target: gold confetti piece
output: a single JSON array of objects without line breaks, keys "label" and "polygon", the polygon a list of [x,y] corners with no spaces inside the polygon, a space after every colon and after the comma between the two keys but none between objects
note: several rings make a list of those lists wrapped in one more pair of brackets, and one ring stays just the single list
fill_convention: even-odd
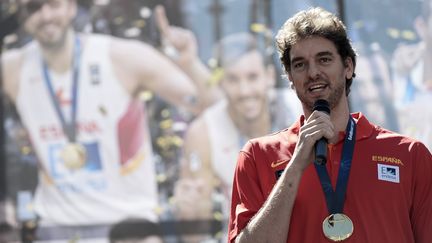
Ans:
[{"label": "gold confetti piece", "polygon": [[209,78],[208,83],[211,87],[219,83],[218,82],[222,79],[224,75],[224,71],[223,68],[217,68],[213,69],[210,79]]},{"label": "gold confetti piece", "polygon": [[164,130],[167,129],[171,128],[173,124],[173,121],[170,119],[164,119],[166,120],[162,120],[159,124],[160,128]]},{"label": "gold confetti piece", "polygon": [[175,146],[180,147],[183,145],[183,139],[181,137],[177,136],[172,136],[172,142]]},{"label": "gold confetti piece", "polygon": [[156,142],[159,147],[163,148],[167,147],[167,143],[165,138],[164,137],[160,137],[158,138],[157,138]]},{"label": "gold confetti piece", "polygon": [[146,25],[146,21],[142,19],[138,20],[136,20],[133,22],[133,26],[140,28],[144,28]]},{"label": "gold confetti piece", "polygon": [[218,221],[222,221],[223,219],[223,214],[220,212],[214,212],[213,215],[214,219]]},{"label": "gold confetti piece", "polygon": [[141,92],[140,92],[138,97],[139,97],[140,100],[144,101],[148,101],[152,99],[153,97],[153,93],[149,91],[143,91]]},{"label": "gold confetti piece", "polygon": [[412,41],[415,40],[416,40],[417,36],[418,35],[414,34],[416,33],[410,30],[403,30],[401,33],[402,38],[408,40]]},{"label": "gold confetti piece", "polygon": [[164,211],[164,209],[160,206],[156,206],[153,211],[158,215],[161,215]]},{"label": "gold confetti piece", "polygon": [[400,37],[400,31],[398,29],[394,28],[388,28],[386,32],[387,32],[387,33],[391,38],[396,39]]},{"label": "gold confetti piece", "polygon": [[26,155],[30,154],[31,150],[32,149],[28,146],[25,146],[21,147],[21,154]]},{"label": "gold confetti piece", "polygon": [[171,113],[169,109],[163,109],[161,112],[161,116],[164,118],[168,118],[169,117]]},{"label": "gold confetti piece", "polygon": [[267,27],[263,24],[259,23],[252,23],[250,26],[251,31],[255,32],[256,33],[263,33],[267,31]]}]

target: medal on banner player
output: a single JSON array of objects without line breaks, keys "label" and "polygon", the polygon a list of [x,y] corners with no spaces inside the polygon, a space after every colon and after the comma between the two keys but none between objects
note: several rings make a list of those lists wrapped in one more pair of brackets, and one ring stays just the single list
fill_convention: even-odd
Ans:
[{"label": "medal on banner player", "polygon": [[66,167],[71,170],[76,170],[83,167],[85,164],[87,156],[86,155],[86,150],[84,146],[78,143],[67,143],[63,148],[60,155]]},{"label": "medal on banner player", "polygon": [[322,226],[323,233],[326,238],[334,242],[342,241],[347,239],[354,233],[354,225],[351,219],[343,213],[343,207],[345,198],[346,190],[351,164],[353,152],[354,150],[356,125],[354,120],[351,115],[346,129],[346,137],[343,145],[342,156],[336,186],[336,190],[333,190],[328,172],[327,171],[325,164],[314,163],[326,200],[326,202],[329,214],[323,221]]},{"label": "medal on banner player", "polygon": [[75,37],[75,42],[73,58],[72,88],[71,117],[70,123],[67,123],[64,115],[54,91],[46,62],[42,60],[42,64],[44,79],[57,115],[59,117],[64,133],[67,137],[68,143],[64,146],[60,152],[60,156],[66,168],[70,170],[76,170],[81,168],[85,165],[87,157],[86,152],[86,148],[82,145],[76,142],[76,121],[78,93],[78,84],[80,61],[80,42],[78,37]]}]

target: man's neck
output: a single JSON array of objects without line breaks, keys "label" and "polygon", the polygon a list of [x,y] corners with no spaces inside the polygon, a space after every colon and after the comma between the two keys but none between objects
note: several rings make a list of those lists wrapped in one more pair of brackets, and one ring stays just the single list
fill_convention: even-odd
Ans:
[{"label": "man's neck", "polygon": [[57,73],[63,73],[67,71],[71,68],[74,53],[75,40],[74,42],[75,35],[72,31],[68,31],[65,40],[63,44],[57,47],[53,48],[45,48],[41,47],[41,49],[44,61],[48,64],[49,69]]}]

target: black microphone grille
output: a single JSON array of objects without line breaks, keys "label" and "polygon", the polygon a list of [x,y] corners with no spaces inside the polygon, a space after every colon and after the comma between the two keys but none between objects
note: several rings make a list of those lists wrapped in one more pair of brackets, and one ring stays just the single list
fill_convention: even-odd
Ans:
[{"label": "black microphone grille", "polygon": [[316,111],[314,110],[326,112],[328,114],[330,114],[330,107],[328,101],[324,100],[325,99],[318,99],[314,104],[313,110]]}]

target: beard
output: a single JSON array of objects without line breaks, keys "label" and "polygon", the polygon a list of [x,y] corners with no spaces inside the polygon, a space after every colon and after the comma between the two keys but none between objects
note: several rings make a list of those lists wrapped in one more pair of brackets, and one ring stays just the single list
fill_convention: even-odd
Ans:
[{"label": "beard", "polygon": [[[65,46],[68,34],[68,28],[65,28],[60,31],[57,36],[48,36],[41,33],[39,35],[35,35],[35,37],[42,48],[48,50],[54,51],[62,49]],[[41,30],[43,26],[39,26],[39,30]]]},{"label": "beard", "polygon": [[[327,82],[328,83],[328,87],[330,90],[330,94],[326,97],[321,97],[329,102],[330,109],[332,109],[338,105],[344,92],[345,88],[345,82],[341,82],[334,85],[337,85],[333,87],[331,83]],[[306,94],[302,93],[300,93],[296,88],[296,93],[299,99],[303,105],[308,111],[312,112],[313,110],[314,104],[317,100],[311,100],[307,98]]]},{"label": "beard", "polygon": [[233,117],[236,117],[235,120],[242,121],[242,123],[253,123],[261,119],[266,108],[265,107],[269,105],[268,102],[269,102],[267,97],[254,97],[255,103],[257,104],[253,106],[253,110],[243,105],[240,105],[240,103],[252,98],[242,98],[235,100],[229,100],[229,110]]}]

